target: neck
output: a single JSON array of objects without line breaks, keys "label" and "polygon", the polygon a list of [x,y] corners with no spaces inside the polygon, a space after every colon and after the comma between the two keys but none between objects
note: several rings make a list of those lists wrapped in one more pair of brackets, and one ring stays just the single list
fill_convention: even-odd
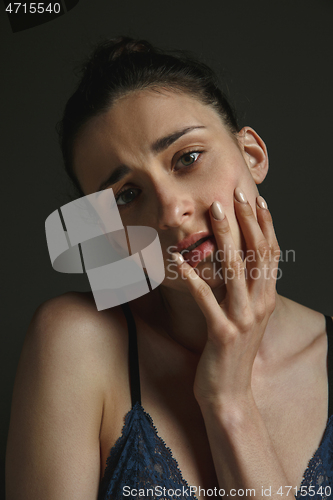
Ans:
[{"label": "neck", "polygon": [[[169,334],[173,339],[191,351],[196,353],[201,354],[206,342],[207,336],[207,329],[206,318],[196,302],[190,293],[161,287],[160,292],[161,299],[165,310],[168,316],[168,325],[170,329]],[[225,297],[225,287],[221,286],[220,288],[213,290],[216,300],[220,302]]]},{"label": "neck", "polygon": [[[142,297],[133,303],[136,313],[148,324],[154,329],[171,338],[190,351],[200,355],[205,345],[207,337],[207,326],[205,317],[190,293],[172,289],[161,286],[152,292]],[[258,354],[263,357],[269,352],[272,345],[272,339],[276,337],[284,313],[285,305],[282,297],[276,293],[276,306],[274,311],[268,321]],[[213,290],[217,303],[221,302],[225,296],[226,291],[224,285]]]}]

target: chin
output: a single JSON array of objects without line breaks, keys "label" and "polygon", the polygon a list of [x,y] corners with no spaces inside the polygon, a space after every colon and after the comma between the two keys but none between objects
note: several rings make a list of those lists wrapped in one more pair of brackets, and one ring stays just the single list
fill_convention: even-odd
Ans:
[{"label": "chin", "polygon": [[221,266],[219,262],[211,261],[208,262],[202,261],[195,267],[196,271],[200,278],[201,278],[213,289],[224,285],[224,283]]},{"label": "chin", "polygon": [[[212,289],[216,289],[225,286],[223,278],[221,264],[217,261],[213,260],[213,262],[210,257],[205,260],[195,263],[194,268],[199,277],[205,281]],[[162,283],[164,286],[178,290],[183,291],[187,288],[183,281],[177,268],[176,264],[171,263],[171,265],[166,267],[166,273],[165,278]]]}]

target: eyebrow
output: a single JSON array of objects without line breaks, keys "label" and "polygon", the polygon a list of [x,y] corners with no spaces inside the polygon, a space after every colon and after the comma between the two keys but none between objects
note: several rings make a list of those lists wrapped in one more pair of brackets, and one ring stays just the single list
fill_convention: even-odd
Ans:
[{"label": "eyebrow", "polygon": [[152,152],[156,154],[161,152],[168,148],[168,147],[176,141],[182,136],[196,129],[207,128],[204,126],[190,126],[178,131],[172,133],[167,136],[164,137],[159,139],[152,144],[151,147]]},{"label": "eyebrow", "polygon": [[129,173],[131,172],[131,168],[126,165],[123,164],[118,166],[106,180],[99,186],[98,191],[100,191],[118,182]]},{"label": "eyebrow", "polygon": [[[192,131],[192,130],[206,128],[205,126],[190,126],[174,132],[168,135],[157,140],[151,145],[150,149],[154,154],[158,154],[166,149],[184,135]],[[118,182],[123,179],[126,175],[132,171],[130,167],[124,164],[118,166],[106,180],[99,186],[98,191],[100,191]]]}]

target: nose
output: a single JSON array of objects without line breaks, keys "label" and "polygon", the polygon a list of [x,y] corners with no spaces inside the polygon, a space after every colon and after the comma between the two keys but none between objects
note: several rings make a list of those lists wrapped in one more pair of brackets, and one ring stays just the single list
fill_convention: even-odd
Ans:
[{"label": "nose", "polygon": [[157,207],[158,227],[161,229],[166,229],[179,226],[189,218],[194,212],[194,206],[193,199],[184,186],[177,186],[175,182],[163,182],[162,186],[160,185],[157,191]]}]

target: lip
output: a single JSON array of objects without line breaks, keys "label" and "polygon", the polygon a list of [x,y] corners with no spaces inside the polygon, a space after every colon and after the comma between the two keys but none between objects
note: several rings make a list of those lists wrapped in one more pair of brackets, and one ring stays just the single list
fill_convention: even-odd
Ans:
[{"label": "lip", "polygon": [[194,233],[180,241],[176,247],[175,251],[177,252],[181,252],[181,251],[186,249],[201,239],[204,238],[209,237],[214,235],[208,231],[199,231],[201,232]]},{"label": "lip", "polygon": [[187,253],[183,254],[185,260],[190,266],[194,268],[203,260],[210,255],[212,251],[216,248],[216,242],[215,237],[211,236],[206,239],[200,244],[196,247]]}]

